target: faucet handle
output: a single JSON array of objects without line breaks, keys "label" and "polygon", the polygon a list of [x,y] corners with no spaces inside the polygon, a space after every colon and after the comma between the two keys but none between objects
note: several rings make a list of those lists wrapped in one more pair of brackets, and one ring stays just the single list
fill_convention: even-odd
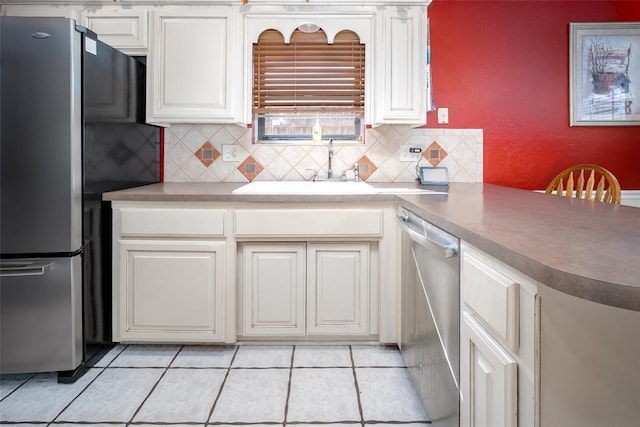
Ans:
[{"label": "faucet handle", "polygon": [[310,168],[305,169],[308,171],[313,171],[312,181],[314,181],[315,182],[318,178],[318,171],[314,169]]},{"label": "faucet handle", "polygon": [[361,181],[360,177],[359,176],[359,163],[355,161],[354,168],[355,177],[354,175],[354,181],[357,182]]}]

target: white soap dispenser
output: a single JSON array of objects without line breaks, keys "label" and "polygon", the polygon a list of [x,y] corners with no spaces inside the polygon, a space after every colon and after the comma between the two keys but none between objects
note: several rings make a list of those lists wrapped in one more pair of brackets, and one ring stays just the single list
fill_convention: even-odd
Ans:
[{"label": "white soap dispenser", "polygon": [[320,144],[322,139],[322,129],[321,127],[318,119],[316,119],[315,123],[312,129],[312,143],[315,144]]}]

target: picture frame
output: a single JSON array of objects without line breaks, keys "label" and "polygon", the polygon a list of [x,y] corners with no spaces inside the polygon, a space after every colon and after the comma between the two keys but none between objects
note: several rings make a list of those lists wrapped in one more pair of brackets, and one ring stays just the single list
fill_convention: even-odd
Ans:
[{"label": "picture frame", "polygon": [[613,22],[611,23],[570,23],[570,126],[640,126],[640,22]]}]

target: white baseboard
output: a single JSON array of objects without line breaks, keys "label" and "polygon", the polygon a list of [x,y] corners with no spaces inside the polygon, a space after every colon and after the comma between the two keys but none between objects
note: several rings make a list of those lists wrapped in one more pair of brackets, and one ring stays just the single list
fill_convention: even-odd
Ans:
[{"label": "white baseboard", "polygon": [[622,190],[621,199],[621,204],[627,206],[640,207],[640,190]]}]

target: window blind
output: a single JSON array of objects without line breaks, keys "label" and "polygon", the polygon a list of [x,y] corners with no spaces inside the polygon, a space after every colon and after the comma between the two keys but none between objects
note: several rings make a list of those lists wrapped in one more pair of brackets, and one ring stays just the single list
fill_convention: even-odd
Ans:
[{"label": "window blind", "polygon": [[364,114],[364,86],[365,48],[356,34],[350,31],[343,31],[337,34],[333,44],[328,44],[325,33],[321,30],[311,33],[307,33],[297,30],[293,33],[289,44],[285,44],[281,34],[274,30],[268,30],[262,33],[258,41],[253,47],[254,80],[253,95],[253,114],[302,113],[306,114],[331,113],[349,113]]}]

